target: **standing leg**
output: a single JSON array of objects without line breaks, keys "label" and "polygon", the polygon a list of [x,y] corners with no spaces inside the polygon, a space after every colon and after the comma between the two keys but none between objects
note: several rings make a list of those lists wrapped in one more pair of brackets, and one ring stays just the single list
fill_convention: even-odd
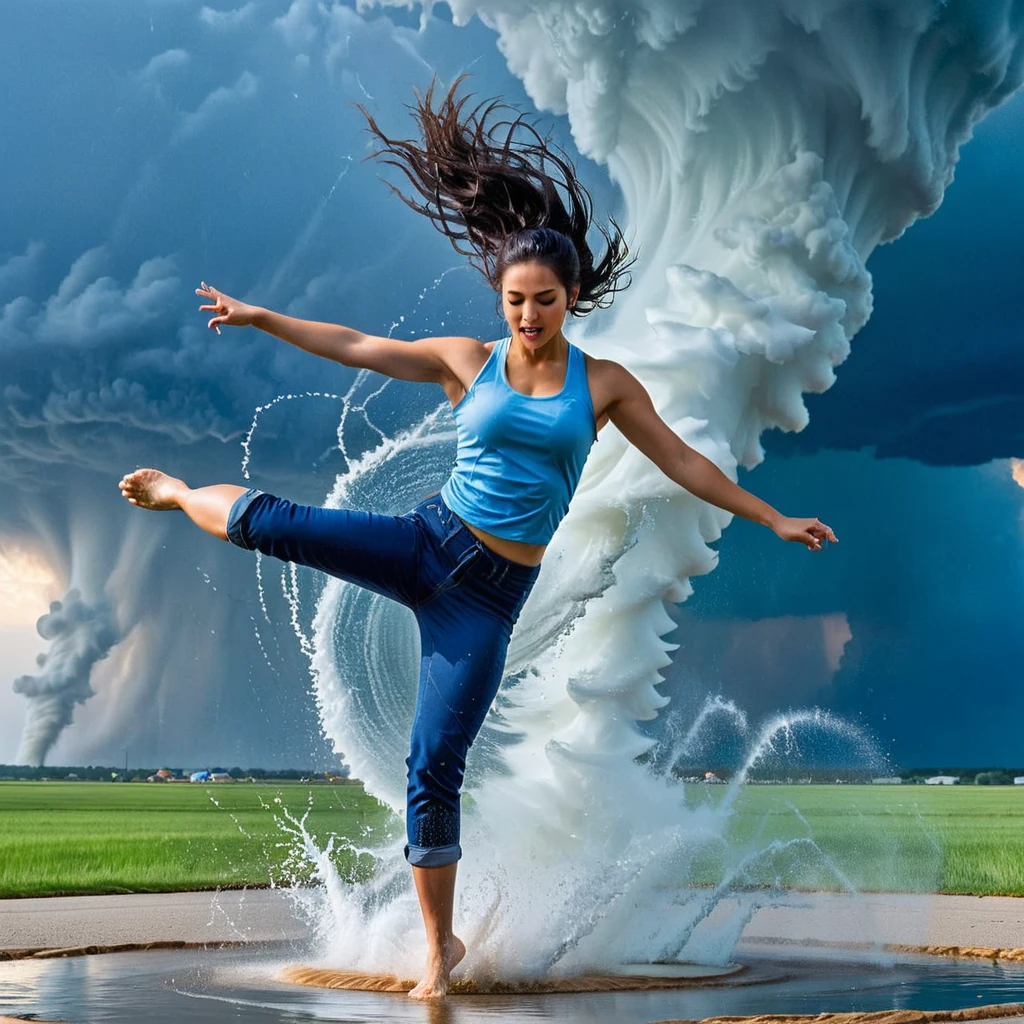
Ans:
[{"label": "standing leg", "polygon": [[457,869],[457,861],[444,866],[429,868],[413,866],[412,871],[428,941],[428,955],[423,978],[409,993],[411,998],[420,999],[435,998],[446,994],[450,973],[465,956],[465,946],[453,932],[454,895]]},{"label": "standing leg", "polygon": [[423,978],[409,995],[422,1000],[446,995],[451,971],[465,955],[465,946],[453,932],[452,913],[458,860],[460,856],[460,793],[468,750],[477,735],[500,684],[511,627],[510,621],[483,613],[461,587],[418,608],[422,651],[421,674],[408,763],[407,849],[425,926],[428,950]]},{"label": "standing leg", "polygon": [[201,528],[222,540],[227,540],[226,525],[229,511],[234,503],[245,491],[243,487],[225,484],[192,489],[180,479],[171,477],[157,470],[148,468],[137,470],[126,475],[119,484],[122,495],[132,504],[155,511],[181,509]]}]

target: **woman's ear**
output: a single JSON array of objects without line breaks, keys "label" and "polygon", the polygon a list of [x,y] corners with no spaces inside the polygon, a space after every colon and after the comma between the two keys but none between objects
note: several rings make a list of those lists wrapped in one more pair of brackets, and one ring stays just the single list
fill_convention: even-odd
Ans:
[{"label": "woman's ear", "polygon": [[574,307],[578,298],[580,290],[580,286],[575,284],[569,293],[567,307],[570,309]]}]

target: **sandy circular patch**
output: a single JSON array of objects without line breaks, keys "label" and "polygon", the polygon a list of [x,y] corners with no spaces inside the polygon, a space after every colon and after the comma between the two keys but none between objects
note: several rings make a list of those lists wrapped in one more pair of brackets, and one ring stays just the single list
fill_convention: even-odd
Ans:
[{"label": "sandy circular patch", "polygon": [[[487,982],[470,979],[454,979],[449,990],[449,995],[498,995],[646,991],[727,984],[730,979],[744,970],[742,965],[729,964],[723,968],[689,964],[624,964],[618,972],[541,980],[508,981],[498,980]],[[374,974],[297,965],[285,968],[280,977],[286,982],[309,987],[357,991],[408,993],[417,982],[388,974]]]}]

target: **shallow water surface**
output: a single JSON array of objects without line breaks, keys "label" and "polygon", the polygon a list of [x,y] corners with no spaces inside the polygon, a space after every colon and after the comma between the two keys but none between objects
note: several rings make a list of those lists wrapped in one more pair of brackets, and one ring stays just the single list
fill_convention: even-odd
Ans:
[{"label": "shallow water surface", "polygon": [[634,1024],[673,1018],[698,1019],[713,1015],[866,1011],[899,1008],[936,1010],[1024,1000],[1024,967],[916,958],[887,966],[863,962],[767,956],[761,951],[739,957],[747,969],[731,985],[670,991],[509,997],[456,997],[434,1006],[413,1003],[403,996],[296,988],[274,980],[285,961],[280,950],[245,950],[128,953],[0,964],[0,1012],[73,1022],[137,1022],[141,1017],[156,1024],[177,1024],[184,1019],[199,1024],[228,1021],[283,1022],[337,1021],[348,1022],[408,1021],[429,1024],[483,1024],[487,1021]]}]

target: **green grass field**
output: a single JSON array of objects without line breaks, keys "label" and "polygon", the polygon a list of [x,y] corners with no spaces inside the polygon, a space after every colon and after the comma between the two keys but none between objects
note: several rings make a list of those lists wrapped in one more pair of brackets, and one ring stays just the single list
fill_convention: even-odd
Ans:
[{"label": "green grass field", "polygon": [[[794,845],[756,859],[748,873],[751,883],[815,889],[845,888],[844,879],[862,891],[934,891],[959,894],[1024,896],[1024,787],[929,787],[919,786],[756,786],[744,790],[729,832],[731,864],[743,853],[796,840]],[[812,837],[821,853],[799,840]]]},{"label": "green grass field", "polygon": [[[286,865],[290,847],[275,821],[286,807],[296,818],[309,809],[306,828],[322,847],[332,834],[370,848],[402,828],[359,786],[311,786],[298,784],[172,785],[0,782],[0,897],[136,891],[167,891],[235,885],[264,885],[294,873],[295,864]],[[738,886],[778,885],[804,889],[842,889],[850,885],[867,891],[938,891],[947,893],[1024,895],[1024,787],[753,786],[742,792],[722,843],[708,842],[688,873],[689,880],[712,885],[727,876]],[[344,877],[356,879],[372,869],[372,856],[342,848],[335,859]],[[689,787],[689,806],[722,801],[725,787]]]},{"label": "green grass field", "polygon": [[[332,833],[365,847],[394,832],[387,813],[357,785],[316,786],[282,783],[209,785],[0,782],[0,897],[95,893],[170,891],[240,885],[266,885],[294,871],[295,864],[287,864],[289,843],[275,821],[285,808],[298,819],[309,809],[305,827],[322,848]],[[354,877],[371,869],[372,857],[342,850],[334,857],[344,877]]]}]

